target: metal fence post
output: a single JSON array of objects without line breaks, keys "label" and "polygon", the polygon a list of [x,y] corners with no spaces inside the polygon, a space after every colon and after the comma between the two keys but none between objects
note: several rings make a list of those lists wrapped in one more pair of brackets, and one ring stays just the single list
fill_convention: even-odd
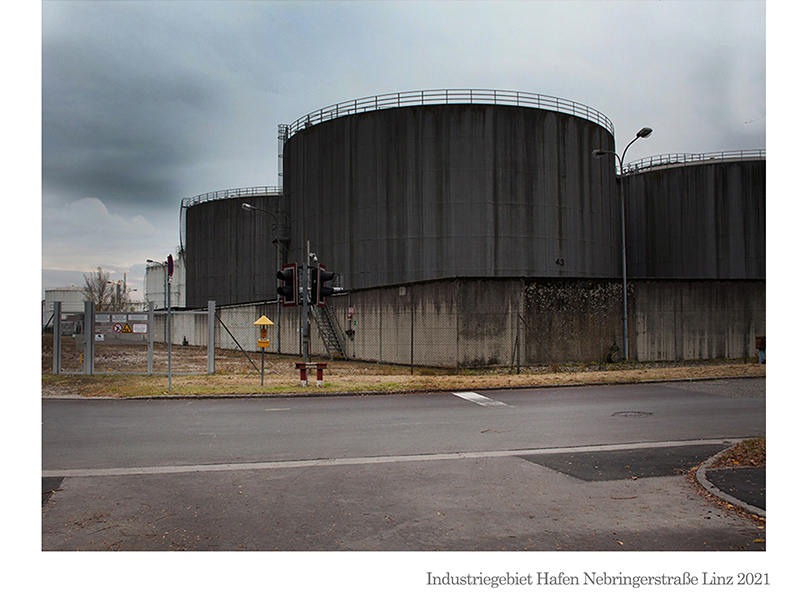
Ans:
[{"label": "metal fence post", "polygon": [[53,302],[53,355],[52,372],[57,375],[60,374],[61,352],[61,302]]},{"label": "metal fence post", "polygon": [[519,375],[521,371],[521,346],[520,323],[520,313],[519,304],[517,304],[516,335],[516,342],[515,346],[516,352],[516,367],[517,375]]},{"label": "metal fence post", "polygon": [[208,302],[207,327],[207,374],[215,374],[215,323],[216,301],[210,300]]},{"label": "metal fence post", "polygon": [[154,314],[155,304],[154,300],[148,303],[148,325],[147,342],[148,346],[147,363],[147,370],[148,374],[153,374],[154,347],[154,330],[155,318]]},{"label": "metal fence post", "polygon": [[410,298],[411,308],[410,333],[410,371],[411,375],[413,374],[414,358],[414,314],[415,310],[414,305],[413,295],[411,290]]},{"label": "metal fence post", "polygon": [[94,302],[87,300],[84,304],[84,329],[83,327],[85,341],[84,342],[84,373],[91,376],[94,372]]}]

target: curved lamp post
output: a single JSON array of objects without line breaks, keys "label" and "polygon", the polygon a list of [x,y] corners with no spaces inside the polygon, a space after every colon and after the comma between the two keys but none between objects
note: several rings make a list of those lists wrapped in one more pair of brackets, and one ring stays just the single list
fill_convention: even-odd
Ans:
[{"label": "curved lamp post", "polygon": [[271,216],[274,220],[277,226],[280,224],[276,216],[266,210],[253,206],[246,202],[243,202],[241,207],[246,210],[259,212]]},{"label": "curved lamp post", "polygon": [[[272,241],[276,246],[276,258],[277,270],[281,268],[280,251],[280,244],[287,250],[287,246],[282,244],[281,231],[283,227],[278,218],[272,213],[260,208],[253,206],[246,202],[242,202],[241,208],[250,212],[259,212],[269,216],[275,221],[271,231],[277,231],[278,237]],[[277,324],[281,324],[281,309],[280,300],[277,296],[277,309],[276,316]],[[277,330],[277,338],[276,345],[277,353],[281,355],[281,333]]]},{"label": "curved lamp post", "polygon": [[607,155],[612,155],[617,159],[619,167],[619,190],[621,209],[622,249],[623,301],[623,322],[624,344],[624,357],[626,361],[629,359],[628,338],[627,305],[627,284],[626,239],[625,198],[624,194],[623,175],[623,166],[625,155],[628,149],[637,139],[649,137],[653,131],[651,127],[643,127],[629,143],[624,150],[622,156],[618,155],[615,151],[610,151],[597,149],[593,150],[592,155],[597,158]]}]

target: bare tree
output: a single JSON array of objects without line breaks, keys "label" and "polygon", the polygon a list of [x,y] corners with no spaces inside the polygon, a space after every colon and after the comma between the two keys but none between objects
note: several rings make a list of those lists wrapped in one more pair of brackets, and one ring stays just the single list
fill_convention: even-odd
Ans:
[{"label": "bare tree", "polygon": [[90,276],[84,275],[85,285],[83,292],[84,297],[94,303],[96,311],[124,311],[132,308],[129,291],[124,281],[113,282],[109,281],[109,273],[99,267]]}]

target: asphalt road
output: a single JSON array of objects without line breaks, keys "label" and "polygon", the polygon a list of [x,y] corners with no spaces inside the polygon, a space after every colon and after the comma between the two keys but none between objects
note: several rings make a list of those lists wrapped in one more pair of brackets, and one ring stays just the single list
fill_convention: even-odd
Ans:
[{"label": "asphalt road", "polygon": [[42,409],[43,471],[76,469],[234,463],[551,448],[643,442],[749,437],[765,434],[764,380],[746,380],[480,392],[483,399],[449,393],[376,396],[161,400],[44,400]]},{"label": "asphalt road", "polygon": [[765,434],[764,379],[705,382],[421,395],[253,399],[156,400],[43,400],[43,472],[53,493],[43,506],[42,545],[45,550],[648,550],[764,550],[764,528],[704,498],[681,472],[724,448],[723,440]]}]

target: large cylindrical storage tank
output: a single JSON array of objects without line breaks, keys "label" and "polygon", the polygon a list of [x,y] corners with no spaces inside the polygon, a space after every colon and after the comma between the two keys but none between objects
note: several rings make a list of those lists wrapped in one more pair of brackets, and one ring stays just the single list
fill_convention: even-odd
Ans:
[{"label": "large cylindrical storage tank", "polygon": [[[206,307],[208,300],[214,300],[219,305],[255,302],[276,298],[276,273],[287,245],[287,223],[283,219],[282,195],[278,192],[266,193],[267,188],[256,187],[202,195],[190,201],[184,210],[187,288],[186,293],[187,307]],[[247,203],[255,209],[243,209],[243,203]]]},{"label": "large cylindrical storage tank", "polygon": [[765,279],[765,183],[766,177],[764,151],[734,151],[730,152],[666,156],[639,161],[631,165],[633,171],[625,175],[625,194],[628,211],[628,274],[634,278],[736,279]]},{"label": "large cylindrical storage tank", "polygon": [[[409,102],[395,104],[392,96],[381,96],[384,103],[373,107],[360,99],[314,113],[293,125],[284,147],[284,192],[291,225],[291,260],[302,260],[307,241],[326,268],[343,274],[345,288],[352,289],[447,277],[609,277],[619,275],[620,212],[613,166],[593,157],[593,149],[614,150],[614,137],[610,121],[595,110],[573,102],[529,94],[502,92],[464,92],[462,97],[450,92],[403,94]],[[417,94],[422,94],[422,104],[414,104]]]}]

